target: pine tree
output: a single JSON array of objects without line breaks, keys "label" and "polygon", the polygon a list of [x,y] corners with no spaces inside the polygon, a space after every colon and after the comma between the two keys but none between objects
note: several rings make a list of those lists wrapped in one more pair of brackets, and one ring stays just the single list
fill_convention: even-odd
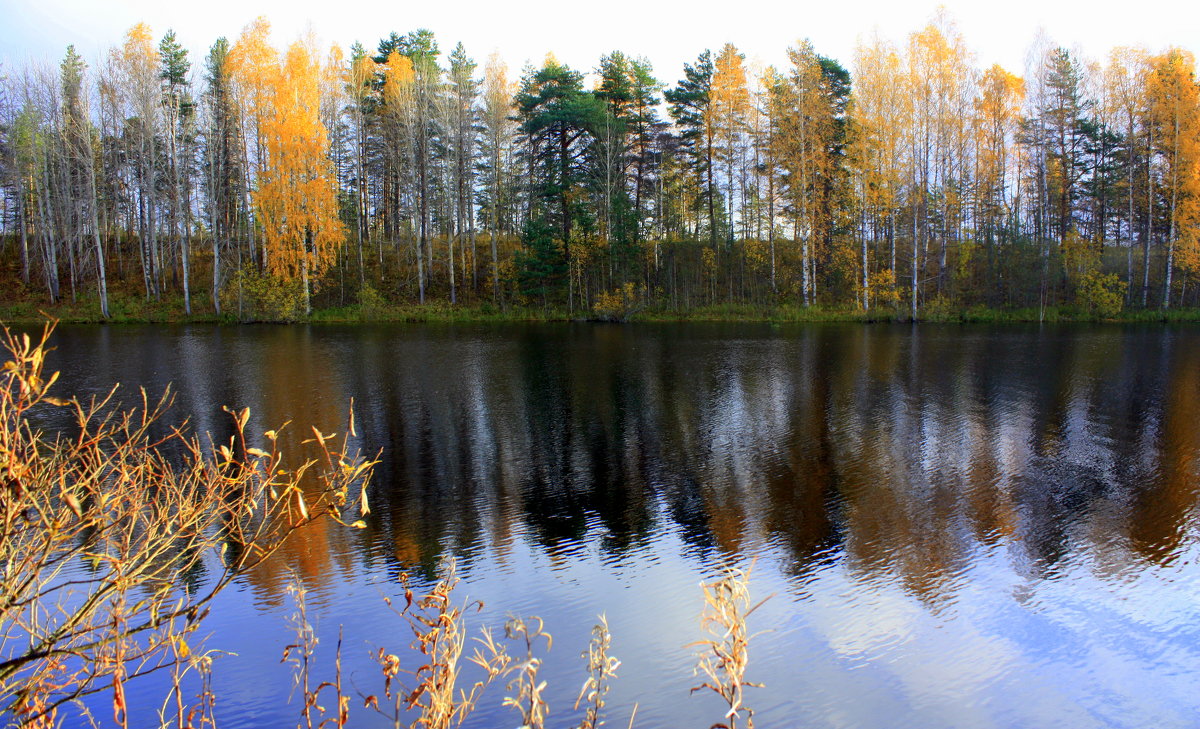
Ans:
[{"label": "pine tree", "polygon": [[709,135],[715,140],[716,157],[723,165],[726,179],[727,243],[732,248],[735,226],[735,181],[734,168],[747,146],[748,118],[750,110],[750,98],[743,55],[731,44],[725,44],[715,62],[708,108],[705,120]]},{"label": "pine tree", "polygon": [[191,95],[189,76],[191,66],[187,58],[187,51],[178,43],[174,31],[169,30],[159,44],[160,76],[163,86],[162,104],[166,134],[165,165],[165,179],[169,201],[168,212],[171,231],[180,254],[185,314],[191,315],[190,284],[191,202],[192,154],[195,137],[195,105]]},{"label": "pine tree", "polygon": [[1091,172],[1087,157],[1088,146],[1095,135],[1095,126],[1090,118],[1093,102],[1082,95],[1083,70],[1080,64],[1066,49],[1060,47],[1052,50],[1045,59],[1045,79],[1046,95],[1038,112],[1044,137],[1040,140],[1047,148],[1048,195],[1053,205],[1053,223],[1060,247],[1067,242],[1068,235],[1076,231],[1078,205],[1082,183]]},{"label": "pine tree", "polygon": [[205,96],[206,132],[204,163],[206,170],[205,188],[208,208],[206,216],[212,241],[212,299],[215,312],[220,313],[220,295],[223,278],[223,255],[233,245],[237,245],[239,268],[241,247],[234,241],[239,219],[243,216],[241,206],[246,180],[239,150],[237,109],[231,86],[229,59],[230,46],[226,38],[219,38],[211,47],[205,63],[207,88]]},{"label": "pine tree", "polygon": [[[104,250],[100,236],[92,125],[89,117],[86,91],[84,86],[86,65],[73,46],[69,45],[61,67],[62,100],[63,186],[57,193],[66,199],[64,207],[71,222],[72,251],[71,258],[73,262],[78,258],[81,264],[85,233],[90,230],[92,241],[92,249],[96,266],[97,292],[102,316],[108,319],[109,313]],[[75,268],[72,264],[72,287],[74,288]],[[78,245],[80,256],[74,253]]]},{"label": "pine tree", "polygon": [[531,194],[534,220],[541,220],[558,232],[565,260],[570,268],[568,279],[568,306],[573,306],[576,276],[572,254],[573,234],[577,222],[589,225],[584,199],[584,188],[590,176],[587,164],[589,147],[602,135],[605,124],[611,120],[603,102],[582,88],[583,75],[561,64],[549,56],[542,68],[525,76],[515,100],[521,132],[527,140],[526,157],[533,172]]},{"label": "pine tree", "polygon": [[695,187],[701,192],[697,199],[706,207],[710,245],[715,253],[717,249],[717,228],[715,210],[714,167],[714,129],[705,122],[708,117],[714,68],[710,51],[705,50],[697,59],[695,64],[684,64],[685,77],[673,88],[666,91],[663,96],[669,105],[669,111],[678,128],[681,146],[688,158],[691,170],[695,177]]},{"label": "pine tree", "polygon": [[474,172],[478,146],[478,130],[476,102],[479,92],[480,83],[475,77],[476,62],[467,56],[463,46],[460,42],[450,55],[449,81],[452,100],[452,115],[453,126],[450,132],[450,147],[453,164],[454,206],[455,231],[465,260],[466,248],[463,242],[465,235],[470,248],[471,289],[475,294],[477,267],[475,218],[472,194],[475,184]]}]

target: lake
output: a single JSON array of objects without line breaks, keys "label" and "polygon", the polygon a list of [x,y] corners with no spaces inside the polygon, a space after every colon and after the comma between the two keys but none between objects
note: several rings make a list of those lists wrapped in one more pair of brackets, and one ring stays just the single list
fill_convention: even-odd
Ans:
[{"label": "lake", "polygon": [[[265,567],[246,575],[219,598],[205,627],[208,648],[231,652],[214,663],[218,718],[223,728],[295,726],[300,711],[281,652],[292,641],[290,581],[303,583],[320,644],[318,678],[332,678],[332,650],[342,630],[344,671],[350,692],[380,693],[378,646],[403,655],[412,633],[383,601],[401,594],[400,573],[427,587],[444,555],[456,556],[462,580],[456,595],[485,603],[469,625],[501,627],[507,615],[541,615],[555,642],[542,667],[552,727],[569,727],[584,672],[581,656],[598,613],[606,614],[621,667],[609,698],[609,725],[651,727],[708,727],[722,717],[716,697],[690,693],[702,601],[699,585],[726,564],[752,565],[752,598],[772,597],[751,616],[750,679],[765,686],[745,690],[759,727],[1195,727],[1200,719],[1200,328],[1158,326],[968,326],[701,324],[660,325],[61,326],[49,366],[63,371],[59,394],[104,393],[117,381],[129,401],[139,385],[155,395],[172,383],[176,414],[201,431],[226,432],[221,405],[252,408],[251,429],[261,432],[289,420],[284,443],[301,453],[311,426],[342,433],[353,400],[361,450],[379,456],[365,531],[324,524],[302,531]],[[517,726],[517,713],[501,705],[505,686],[492,685],[467,727]],[[152,678],[129,686],[130,700],[149,722],[166,689]],[[351,727],[389,726],[354,700]]]}]

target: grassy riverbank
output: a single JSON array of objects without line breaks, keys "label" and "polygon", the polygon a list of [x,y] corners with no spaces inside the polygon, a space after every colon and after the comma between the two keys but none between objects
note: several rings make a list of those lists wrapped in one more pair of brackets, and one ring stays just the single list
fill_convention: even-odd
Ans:
[{"label": "grassy riverbank", "polygon": [[[165,297],[156,303],[140,297],[112,297],[108,323],[216,323],[231,324],[259,321],[284,321],[321,323],[406,322],[466,323],[541,322],[584,320],[599,318],[589,312],[537,307],[497,307],[490,304],[454,305],[440,300],[423,305],[353,305],[315,309],[310,316],[284,319],[241,317],[235,312],[214,313],[208,298],[194,297],[191,315],[185,314],[181,297]],[[808,322],[893,322],[910,320],[908,309],[873,309],[867,312],[857,308],[814,306],[711,305],[685,309],[651,308],[620,314],[608,320],[643,322],[673,322],[696,321],[799,323]],[[1122,311],[1114,317],[1103,317],[1074,306],[1012,309],[973,307],[964,309],[933,305],[919,311],[918,321],[946,323],[1105,322],[1128,323],[1160,323],[1200,322],[1200,309],[1133,309]],[[12,324],[42,323],[48,317],[67,323],[98,323],[105,322],[93,297],[81,297],[75,302],[61,302],[55,305],[26,301],[0,301],[0,321]]]}]

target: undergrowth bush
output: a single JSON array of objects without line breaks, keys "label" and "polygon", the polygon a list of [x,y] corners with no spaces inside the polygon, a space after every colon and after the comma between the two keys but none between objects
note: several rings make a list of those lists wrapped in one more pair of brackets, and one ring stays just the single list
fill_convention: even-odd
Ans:
[{"label": "undergrowth bush", "polygon": [[603,321],[625,321],[642,308],[639,302],[639,288],[632,282],[628,282],[623,285],[608,291],[601,292],[597,297],[593,305],[593,317]]},{"label": "undergrowth bush", "polygon": [[365,282],[360,289],[358,296],[361,319],[365,321],[375,321],[383,318],[388,309],[388,303],[382,294],[372,286],[369,282]]},{"label": "undergrowth bush", "polygon": [[1095,316],[1103,318],[1114,318],[1122,312],[1127,285],[1116,273],[1102,274],[1096,271],[1088,271],[1079,281],[1076,288],[1076,295],[1079,305]]},{"label": "undergrowth bush", "polygon": [[303,285],[301,279],[290,279],[240,268],[228,277],[221,289],[220,296],[222,312],[241,321],[294,322],[305,317]]}]

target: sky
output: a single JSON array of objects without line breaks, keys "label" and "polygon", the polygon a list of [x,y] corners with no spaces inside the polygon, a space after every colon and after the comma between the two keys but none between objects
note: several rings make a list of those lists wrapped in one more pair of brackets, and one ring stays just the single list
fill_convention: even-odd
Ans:
[{"label": "sky", "polygon": [[[0,62],[8,69],[31,60],[57,65],[68,43],[93,61],[122,40],[124,32],[138,21],[149,23],[156,37],[173,28],[198,69],[210,44],[222,34],[232,41],[249,21],[262,14],[271,21],[276,45],[283,46],[312,29],[325,46],[335,42],[347,48],[357,40],[372,50],[384,35],[423,27],[434,31],[444,53],[461,40],[470,56],[481,62],[497,51],[516,75],[527,62],[539,65],[548,51],[560,61],[585,72],[594,69],[602,55],[615,49],[650,60],[659,79],[673,84],[701,51],[732,42],[754,63],[786,65],[786,48],[807,37],[818,52],[850,66],[856,41],[875,32],[899,44],[933,17],[938,3],[903,0],[842,0],[810,2],[791,0],[693,0],[685,4],[640,0],[607,0],[603,2],[551,2],[547,0],[334,0],[322,3],[287,0],[0,0]],[[1172,45],[1198,51],[1200,4],[1178,0],[1138,0],[1136,8],[1110,9],[1104,0],[1009,0],[1005,2],[942,2],[960,29],[980,68],[997,63],[1022,76],[1026,53],[1039,29],[1054,42],[1101,61],[1115,45],[1144,45],[1154,52]]]}]

